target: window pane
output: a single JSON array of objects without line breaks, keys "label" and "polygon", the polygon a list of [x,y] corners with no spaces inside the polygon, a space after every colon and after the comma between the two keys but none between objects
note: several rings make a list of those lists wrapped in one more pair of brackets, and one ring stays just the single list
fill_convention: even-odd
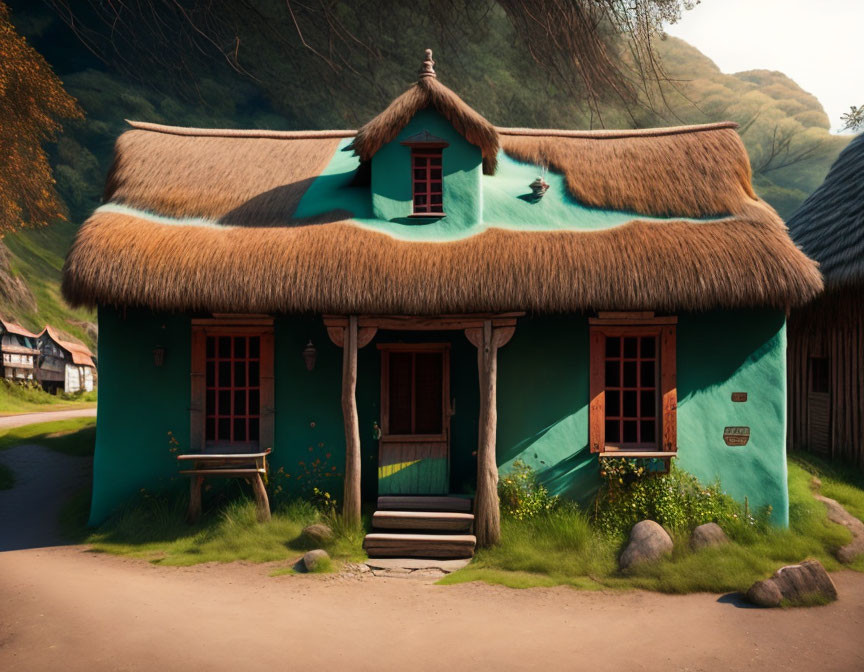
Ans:
[{"label": "window pane", "polygon": [[643,361],[640,363],[641,371],[640,375],[641,387],[656,387],[655,368],[655,363],[652,359],[648,361]]},{"label": "window pane", "polygon": [[644,390],[640,392],[640,417],[656,417],[656,395],[654,390]]},{"label": "window pane", "polygon": [[619,337],[606,337],[606,358],[615,358],[620,357],[620,352],[621,346]]},{"label": "window pane", "polygon": [[635,387],[637,384],[637,379],[636,375],[637,369],[637,362],[633,361],[625,361],[623,364],[623,387]]},{"label": "window pane", "polygon": [[440,194],[435,194],[431,195],[431,203],[434,205],[438,205],[442,204],[442,195]]},{"label": "window pane", "polygon": [[414,179],[418,181],[426,181],[426,170],[422,168],[418,168],[414,170]]},{"label": "window pane", "polygon": [[635,337],[627,337],[623,339],[623,356],[627,358],[636,357],[637,355],[637,343],[638,339]]},{"label": "window pane", "polygon": [[606,361],[605,366],[605,383],[606,387],[620,387],[620,363],[617,361]]},{"label": "window pane", "polygon": [[235,418],[233,425],[233,441],[247,441],[246,432],[246,422],[245,418]]},{"label": "window pane", "polygon": [[442,158],[440,154],[439,155],[431,157],[430,160],[430,164],[434,166],[440,166],[442,163]]},{"label": "window pane", "polygon": [[431,179],[436,180],[441,180],[442,178],[442,172],[440,168],[433,168],[430,173],[430,175]]},{"label": "window pane", "polygon": [[207,418],[205,426],[205,440],[210,441],[215,440],[215,432],[216,422],[215,418]]},{"label": "window pane", "polygon": [[394,434],[410,434],[412,429],[411,416],[412,372],[412,365],[413,357],[412,353],[400,352],[392,352],[384,355],[389,357],[389,433]]},{"label": "window pane", "polygon": [[246,341],[245,337],[234,337],[234,357],[242,359],[246,357]]},{"label": "window pane", "polygon": [[249,338],[249,358],[256,359],[260,358],[260,337],[256,336]]},{"label": "window pane", "polygon": [[[259,422],[258,418],[249,420],[249,435],[248,439],[251,441],[259,441]],[[264,448],[270,447],[272,446],[264,446]]]},{"label": "window pane", "polygon": [[637,443],[637,421],[633,420],[634,421],[623,421],[623,443]]},{"label": "window pane", "polygon": [[226,441],[230,441],[230,418],[219,418],[217,425],[218,432],[215,440]]},{"label": "window pane", "polygon": [[216,394],[214,390],[208,390],[206,394],[206,403],[205,407],[207,415],[213,415],[215,412]]},{"label": "window pane", "polygon": [[259,415],[260,395],[259,390],[250,390],[248,398],[249,404],[248,410],[250,415]]},{"label": "window pane", "polygon": [[226,416],[231,414],[231,394],[229,390],[221,390],[218,394],[218,404],[217,411],[220,416]]},{"label": "window pane", "polygon": [[211,361],[206,363],[206,387],[212,387],[216,385],[215,376],[215,362]]},{"label": "window pane", "polygon": [[420,205],[421,206],[426,204],[427,200],[427,198],[425,194],[416,194],[415,197],[414,201],[416,205]]},{"label": "window pane", "polygon": [[656,443],[656,420],[644,420],[640,422],[640,443]]},{"label": "window pane", "polygon": [[616,420],[607,420],[605,424],[605,441],[608,443],[616,443],[620,442],[620,423]]},{"label": "window pane", "polygon": [[631,417],[629,418],[637,417],[637,392],[632,390],[623,391],[623,417]]},{"label": "window pane", "polygon": [[236,415],[246,415],[246,390],[239,390],[234,392],[234,400],[233,413]]},{"label": "window pane", "polygon": [[226,386],[230,386],[231,382],[231,377],[230,361],[220,361],[219,363],[217,385],[221,387]]},{"label": "window pane", "polygon": [[233,387],[243,387],[247,385],[246,376],[246,362],[244,361],[234,363],[234,370]]},{"label": "window pane", "polygon": [[415,358],[415,423],[414,434],[440,434],[442,430],[443,362],[443,354],[436,352],[431,353],[416,353]]},{"label": "window pane", "polygon": [[211,358],[215,357],[215,348],[216,350],[215,341],[215,337],[206,337],[206,357]]},{"label": "window pane", "polygon": [[231,354],[231,337],[219,337],[219,358],[230,358]]},{"label": "window pane", "polygon": [[614,391],[611,390],[606,392],[606,417],[616,417],[620,415],[620,392],[616,390]]},{"label": "window pane", "polygon": [[255,361],[250,361],[248,365],[248,385],[251,387],[259,387],[260,378],[259,374],[260,370],[260,366],[259,362]]},{"label": "window pane", "polygon": [[653,358],[655,355],[655,336],[647,336],[641,338],[641,357],[646,358]]}]

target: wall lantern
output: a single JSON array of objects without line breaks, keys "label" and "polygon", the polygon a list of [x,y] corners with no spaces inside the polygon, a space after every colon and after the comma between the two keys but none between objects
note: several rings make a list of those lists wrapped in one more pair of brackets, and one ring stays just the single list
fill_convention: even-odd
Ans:
[{"label": "wall lantern", "polygon": [[317,357],[317,350],[310,338],[307,343],[302,353],[302,356],[308,371],[312,371],[314,369]]},{"label": "wall lantern", "polygon": [[162,367],[165,360],[166,350],[164,346],[158,346],[153,349],[153,355],[154,365],[157,367]]}]

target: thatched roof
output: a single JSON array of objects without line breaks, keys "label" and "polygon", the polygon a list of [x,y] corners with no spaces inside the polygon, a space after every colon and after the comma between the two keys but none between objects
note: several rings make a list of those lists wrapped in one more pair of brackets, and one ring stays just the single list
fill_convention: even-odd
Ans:
[{"label": "thatched roof", "polygon": [[841,153],[831,168],[823,184],[812,193],[790,219],[788,224],[793,239],[812,258],[819,262],[828,288],[838,288],[864,285],[864,135],[858,135]]},{"label": "thatched roof", "polygon": [[[779,216],[753,194],[747,153],[732,124],[641,131],[595,132],[494,128],[429,75],[353,136],[351,131],[313,132],[224,131],[163,127],[135,122],[118,140],[102,207],[81,227],[64,269],[63,295],[73,304],[151,307],[160,310],[227,312],[288,312],[436,314],[482,311],[681,310],[766,306],[786,307],[807,301],[821,291],[821,278],[814,264],[793,245]],[[498,175],[484,177],[484,184],[495,184],[498,216],[508,221],[487,221],[456,241],[421,242],[384,232],[385,224],[344,204],[368,202],[368,192],[354,191],[352,198],[323,199],[331,209],[306,220],[294,215],[312,185],[334,184],[340,175],[319,175],[335,163],[359,168],[384,143],[393,139],[418,110],[431,104],[469,140],[480,147],[489,170],[503,154],[563,174],[568,195],[559,194],[558,210],[532,209],[532,213],[555,212],[556,222],[526,223],[514,208],[528,206],[510,191],[507,172],[522,164],[502,160]],[[596,209],[613,211],[620,225],[590,231],[579,218]],[[337,194],[369,188],[344,181]],[[358,156],[340,153],[350,145]],[[407,238],[419,228],[405,226]]]}]

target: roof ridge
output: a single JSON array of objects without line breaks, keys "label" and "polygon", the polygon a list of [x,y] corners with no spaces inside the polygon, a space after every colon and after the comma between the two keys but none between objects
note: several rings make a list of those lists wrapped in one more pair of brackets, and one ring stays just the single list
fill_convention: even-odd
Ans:
[{"label": "roof ridge", "polygon": [[136,129],[177,135],[192,136],[263,138],[286,139],[344,138],[353,137],[357,134],[355,130],[322,130],[284,131],[261,129],[221,129],[173,126],[126,119],[126,123]]},{"label": "roof ridge", "polygon": [[545,129],[497,127],[497,132],[503,135],[522,136],[542,136],[599,139],[609,139],[633,137],[652,137],[709,131],[724,129],[738,129],[739,123],[731,121],[704,124],[686,125],[667,127],[657,127],[638,129],[607,129],[585,130]]}]

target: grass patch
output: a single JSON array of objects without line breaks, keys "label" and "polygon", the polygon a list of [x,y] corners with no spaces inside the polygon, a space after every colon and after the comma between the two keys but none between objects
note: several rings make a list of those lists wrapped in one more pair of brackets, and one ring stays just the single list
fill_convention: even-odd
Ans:
[{"label": "grass patch", "polygon": [[95,444],[96,418],[75,418],[66,420],[28,425],[13,428],[0,432],[0,451],[22,444],[38,444],[67,455],[76,456],[88,456],[93,454]]},{"label": "grass patch", "polygon": [[33,412],[64,410],[93,407],[97,401],[97,390],[81,393],[52,395],[36,385],[24,385],[0,378],[0,415],[10,415]]},{"label": "grass patch", "polygon": [[[305,551],[323,546],[338,564],[343,561],[363,561],[366,556],[362,549],[363,532],[345,530],[326,520],[334,529],[334,539],[326,544],[313,546],[301,535],[303,528],[315,522],[322,522],[322,516],[310,503],[298,500],[274,505],[271,522],[257,523],[256,507],[250,493],[238,483],[206,505],[204,514],[198,524],[190,525],[185,522],[188,500],[185,493],[154,495],[144,492],[132,503],[95,530],[85,529],[89,498],[81,494],[69,502],[61,514],[61,529],[70,540],[90,545],[93,551],[140,558],[159,565],[186,566],[209,562],[247,561],[257,563],[294,560]],[[276,569],[272,575],[290,574],[294,566]],[[333,571],[332,563],[318,571]]]},{"label": "grass patch", "polygon": [[[624,589],[638,588],[670,593],[745,591],[755,581],[769,576],[782,565],[796,563],[808,558],[818,559],[830,571],[842,568],[832,553],[851,539],[850,531],[828,521],[824,505],[814,499],[810,488],[811,474],[806,464],[793,457],[789,464],[790,522],[789,529],[764,529],[757,526],[726,526],[732,543],[695,552],[690,549],[688,535],[676,535],[673,554],[657,563],[643,565],[624,575],[617,567],[617,557],[626,540],[624,536],[605,535],[595,530],[584,513],[574,508],[564,508],[522,521],[506,518],[502,522],[502,542],[494,548],[480,550],[471,565],[442,579],[440,583],[449,584],[479,580],[518,588],[555,585],[568,585],[585,589],[607,588]],[[851,502],[857,502],[864,492],[858,485],[835,475],[832,485]],[[864,560],[859,558],[850,568],[864,571]]]},{"label": "grass patch", "polygon": [[854,467],[839,463],[830,463],[810,454],[794,454],[794,460],[810,474],[819,478],[822,484],[819,489],[820,493],[837,501],[852,515],[864,522],[864,473]]},{"label": "grass patch", "polygon": [[6,465],[0,462],[0,490],[6,490],[10,489],[14,486],[15,480],[14,472]]}]

